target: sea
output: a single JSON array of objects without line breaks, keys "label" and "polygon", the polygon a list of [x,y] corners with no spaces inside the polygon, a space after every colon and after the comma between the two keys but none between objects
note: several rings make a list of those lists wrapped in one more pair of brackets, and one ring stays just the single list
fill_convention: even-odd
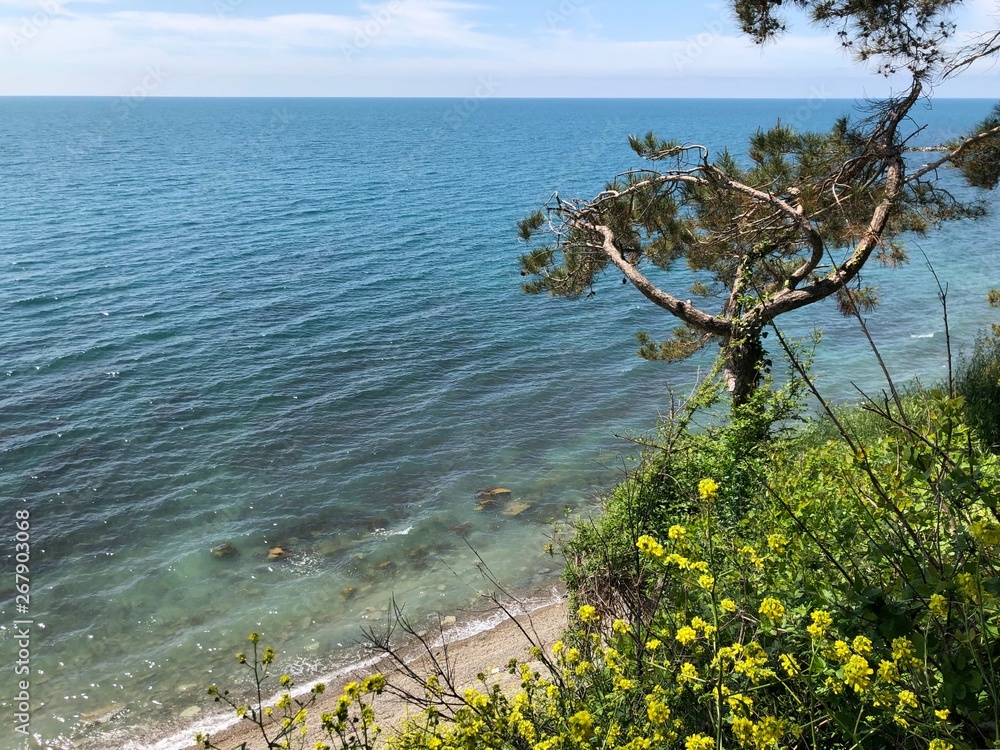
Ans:
[{"label": "sea", "polygon": [[[712,365],[712,351],[678,364],[644,361],[636,355],[636,331],[666,338],[675,323],[612,273],[595,286],[595,295],[575,301],[522,294],[516,222],[552,198],[592,197],[616,174],[641,165],[626,137],[647,132],[744,156],[748,135],[778,122],[817,131],[861,107],[853,100],[527,100],[475,97],[467,99],[212,99],[4,98],[0,104],[0,748],[50,748],[175,748],[221,717],[204,692],[209,684],[246,689],[234,656],[252,631],[277,650],[277,665],[304,683],[366,658],[364,631],[384,627],[388,607],[398,606],[417,627],[483,628],[490,623],[485,591],[543,601],[558,587],[560,564],[545,548],[571,518],[584,519],[635,460],[637,444]],[[901,269],[872,268],[865,280],[879,287],[883,305],[867,316],[872,335],[895,379],[934,386],[948,375],[948,342],[957,359],[1000,314],[985,302],[1000,259],[1000,213],[981,221],[952,223],[907,241],[911,262]],[[887,387],[859,326],[823,302],[779,321],[792,338],[823,331],[812,370],[826,398],[847,403]],[[914,111],[912,146],[932,146],[959,136],[990,112],[992,100],[937,100]],[[511,491],[495,503],[482,503],[476,492],[498,487]],[[958,195],[969,196],[951,171],[938,174]],[[949,338],[935,276],[946,292]],[[31,726],[14,718],[26,702]]]}]

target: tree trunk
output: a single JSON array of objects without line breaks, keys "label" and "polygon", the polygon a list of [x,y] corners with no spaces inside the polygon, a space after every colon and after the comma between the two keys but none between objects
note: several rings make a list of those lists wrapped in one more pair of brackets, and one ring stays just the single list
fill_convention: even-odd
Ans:
[{"label": "tree trunk", "polygon": [[738,407],[746,403],[759,385],[765,352],[763,347],[760,327],[755,327],[748,329],[744,328],[730,337],[723,345],[726,361],[724,373],[727,381],[733,407]]}]

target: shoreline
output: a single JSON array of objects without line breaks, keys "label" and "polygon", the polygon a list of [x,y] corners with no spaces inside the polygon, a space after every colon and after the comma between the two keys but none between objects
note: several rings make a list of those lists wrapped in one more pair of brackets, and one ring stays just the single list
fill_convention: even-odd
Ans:
[{"label": "shoreline", "polygon": [[[567,610],[565,593],[561,585],[553,584],[549,589],[539,590],[508,605],[515,617],[511,618],[495,606],[465,619],[451,620],[452,616],[442,617],[442,632],[435,638],[433,631],[424,631],[436,653],[445,651],[462,687],[473,687],[478,673],[503,674],[503,669],[511,658],[528,661],[531,645],[519,628],[515,620],[531,632],[541,645],[549,645],[562,636],[567,624]],[[213,743],[222,748],[236,748],[246,741],[246,750],[267,750],[256,727],[229,711],[222,715],[194,719],[184,729],[171,731],[171,735],[147,742],[130,741],[120,745],[120,750],[199,750],[193,739],[198,732],[209,734]],[[383,670],[387,679],[399,670],[387,656],[382,655],[354,663],[295,686],[293,697],[307,694],[313,685],[321,681],[327,688],[310,710],[308,747],[321,737],[317,728],[319,716],[324,712],[334,710],[344,684]],[[388,692],[376,699],[375,711],[385,737],[400,725],[414,709]],[[405,662],[420,672],[420,663],[425,654],[422,648],[411,639],[398,644],[398,651],[405,655]],[[272,681],[275,691],[264,703],[270,705],[278,698],[276,678],[282,672],[278,662]],[[213,704],[206,694],[206,708]]]}]

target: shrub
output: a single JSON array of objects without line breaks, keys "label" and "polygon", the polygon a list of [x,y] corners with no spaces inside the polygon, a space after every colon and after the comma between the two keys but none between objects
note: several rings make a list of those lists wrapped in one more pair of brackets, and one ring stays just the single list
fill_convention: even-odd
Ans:
[{"label": "shrub", "polygon": [[970,357],[962,362],[957,373],[956,385],[957,391],[965,398],[965,413],[967,421],[978,433],[983,442],[994,451],[1000,450],[1000,337],[994,336],[978,337]]}]

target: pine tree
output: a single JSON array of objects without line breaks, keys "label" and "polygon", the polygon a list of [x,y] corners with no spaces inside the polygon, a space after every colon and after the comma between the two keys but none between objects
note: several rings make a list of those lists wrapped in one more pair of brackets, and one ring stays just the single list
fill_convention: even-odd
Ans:
[{"label": "pine tree", "polygon": [[[765,328],[780,315],[834,296],[845,315],[870,309],[879,303],[875,290],[862,284],[861,271],[872,261],[896,266],[905,262],[904,233],[923,234],[946,221],[983,216],[983,200],[960,201],[939,184],[939,169],[957,166],[970,186],[992,190],[1000,180],[1000,105],[966,137],[944,145],[929,164],[915,168],[906,157],[907,145],[919,128],[913,122],[914,109],[942,81],[960,74],[976,61],[1000,53],[1000,32],[960,48],[952,43],[957,31],[949,13],[957,0],[927,1],[785,0],[809,12],[814,22],[836,30],[843,45],[862,63],[907,84],[901,95],[869,101],[861,117],[841,117],[827,133],[802,132],[780,123],[751,137],[746,160],[738,160],[727,150],[713,156],[706,147],[661,139],[652,133],[630,139],[631,148],[650,165],[615,178],[592,200],[564,200],[557,193],[545,208],[519,222],[520,236],[530,246],[520,259],[524,291],[577,299],[589,295],[600,278],[616,270],[651,302],[681,321],[671,337],[661,342],[639,332],[640,355],[649,359],[682,360],[712,342],[719,343],[733,405],[745,404],[756,388],[766,360],[762,340]],[[743,31],[760,44],[785,31],[780,0],[733,0],[732,5]],[[700,280],[687,290],[677,289],[673,269],[683,262]]]}]

